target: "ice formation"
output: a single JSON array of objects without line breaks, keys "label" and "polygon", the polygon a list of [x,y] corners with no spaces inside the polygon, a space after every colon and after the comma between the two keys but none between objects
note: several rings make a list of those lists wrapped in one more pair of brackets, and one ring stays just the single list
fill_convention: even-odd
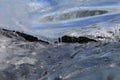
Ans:
[{"label": "ice formation", "polygon": [[[120,1],[118,0],[60,0],[0,0],[0,80],[120,80]],[[65,43],[66,39],[65,35],[69,36],[70,41]],[[81,40],[86,40],[87,38],[87,42],[80,44]],[[62,41],[63,37],[65,41]]]}]

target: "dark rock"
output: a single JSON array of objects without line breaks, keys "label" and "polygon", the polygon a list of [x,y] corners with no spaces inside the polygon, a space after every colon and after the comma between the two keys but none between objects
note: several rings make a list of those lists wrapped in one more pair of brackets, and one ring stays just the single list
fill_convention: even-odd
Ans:
[{"label": "dark rock", "polygon": [[9,38],[17,37],[16,33],[15,35],[14,32],[11,31],[6,29],[1,29],[0,27],[0,34],[1,34]]},{"label": "dark rock", "polygon": [[70,43],[83,43],[94,42],[98,42],[96,40],[88,38],[89,37],[82,37],[84,36],[78,37],[73,37],[65,35],[65,36],[62,37],[58,39],[59,42]]},{"label": "dark rock", "polygon": [[49,42],[38,39],[38,38],[28,34],[22,32],[9,30],[5,29],[0,29],[0,33],[5,36],[9,38],[15,38],[13,37],[17,38],[20,37],[26,40],[26,41],[35,42],[39,42],[47,44],[49,44]]},{"label": "dark rock", "polygon": [[40,42],[50,44],[48,42],[38,39],[38,38],[28,34],[26,34],[22,32],[15,31],[15,33],[16,33],[20,36],[24,38],[26,40],[32,42]]}]

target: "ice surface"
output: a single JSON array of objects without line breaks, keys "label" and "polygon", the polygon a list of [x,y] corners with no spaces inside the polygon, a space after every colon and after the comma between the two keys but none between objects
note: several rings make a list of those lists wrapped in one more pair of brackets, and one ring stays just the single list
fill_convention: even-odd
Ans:
[{"label": "ice surface", "polygon": [[[120,80],[120,23],[120,1],[118,0],[60,0],[0,0],[0,76],[0,80]],[[82,44],[74,43],[76,44],[68,43],[44,44],[41,42],[31,42],[26,40],[21,36],[16,34],[15,31],[9,33],[9,30],[14,30],[30,34],[39,38],[39,39],[47,41],[53,43],[57,39],[65,35],[78,37],[83,36],[91,38],[97,40],[97,42],[91,42]],[[8,29],[8,31],[1,30],[3,28]]]},{"label": "ice surface", "polygon": [[74,80],[72,79],[79,80],[108,80],[113,79],[118,80],[120,79],[119,75],[120,65],[120,42],[96,42],[92,42],[85,44],[77,44],[79,43],[73,44],[51,44],[49,45],[36,42],[32,42],[26,41],[20,39],[18,40],[13,38],[9,38],[3,34],[4,35],[0,35],[0,79],[3,80],[50,80]]}]

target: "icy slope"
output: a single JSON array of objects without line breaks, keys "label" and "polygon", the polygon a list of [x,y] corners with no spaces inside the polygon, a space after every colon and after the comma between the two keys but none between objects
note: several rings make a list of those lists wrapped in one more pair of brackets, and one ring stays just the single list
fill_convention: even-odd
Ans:
[{"label": "icy slope", "polygon": [[20,36],[14,36],[15,34],[14,32],[9,35],[13,36],[11,39],[10,37],[5,35],[5,33],[0,32],[0,80],[75,80],[73,79],[78,80],[108,80],[112,79],[119,80],[120,78],[119,76],[120,72],[119,73],[120,67],[120,43],[119,41],[115,42],[91,42],[83,44],[77,44],[79,43],[73,44],[53,44],[55,45],[49,44],[50,45],[37,42],[30,42],[26,40],[25,40]]},{"label": "icy slope", "polygon": [[[118,0],[61,0],[0,0],[0,80],[120,80],[120,24],[120,1]],[[70,36],[67,38],[71,39],[69,44],[62,40],[65,35]],[[81,40],[85,40],[89,40],[81,44]],[[45,44],[45,42],[53,43],[55,44]],[[58,40],[58,42],[54,42]],[[73,43],[70,42],[75,42]]]}]

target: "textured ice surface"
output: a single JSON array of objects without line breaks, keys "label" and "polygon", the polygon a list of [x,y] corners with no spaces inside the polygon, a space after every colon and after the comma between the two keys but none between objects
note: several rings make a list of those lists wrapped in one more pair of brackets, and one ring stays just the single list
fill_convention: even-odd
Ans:
[{"label": "textured ice surface", "polygon": [[52,44],[44,44],[37,42],[30,42],[24,39],[20,36],[13,32],[12,34],[6,35],[7,33],[1,30],[0,31],[0,80],[120,80],[120,1],[118,0],[61,0],[0,0],[0,29],[3,28],[10,30],[14,30],[22,32],[36,36],[41,39],[46,41],[53,42],[59,37],[61,37],[65,35],[74,36],[78,37],[81,36],[89,37],[98,41],[99,42],[92,42],[84,44],[77,44],[79,43],[71,44],[64,43]]},{"label": "textured ice surface", "polygon": [[3,80],[87,80],[118,80],[120,79],[119,75],[120,65],[120,43],[119,41],[113,42],[104,42],[106,41],[98,42],[92,42],[84,44],[77,44],[79,43],[73,44],[61,44],[63,43],[57,44],[49,44],[49,45],[36,42],[31,42],[23,40],[21,37],[17,36],[19,39],[15,39],[17,37],[10,38],[9,38],[5,35],[2,33],[1,32],[0,39],[0,79]]}]

